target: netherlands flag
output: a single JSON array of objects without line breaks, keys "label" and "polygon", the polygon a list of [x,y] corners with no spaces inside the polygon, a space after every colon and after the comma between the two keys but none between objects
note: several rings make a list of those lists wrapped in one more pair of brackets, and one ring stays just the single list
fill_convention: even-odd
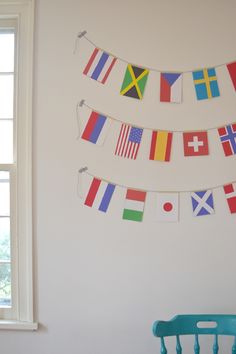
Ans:
[{"label": "netherlands flag", "polygon": [[182,74],[180,73],[161,73],[160,82],[160,101],[163,102],[181,103],[182,99]]},{"label": "netherlands flag", "polygon": [[102,50],[98,48],[95,48],[83,72],[83,74],[84,74],[97,81],[103,84],[105,84],[106,81],[117,59]]},{"label": "netherlands flag", "polygon": [[110,119],[99,113],[94,111],[92,111],[90,116],[85,127],[81,136],[81,138],[90,142],[98,145],[102,145],[104,142],[111,124],[111,123]]},{"label": "netherlands flag", "polygon": [[94,177],[92,181],[88,192],[85,200],[84,204],[90,207],[93,207],[103,212],[107,212],[108,208],[114,192],[115,190],[115,185],[102,180]]}]

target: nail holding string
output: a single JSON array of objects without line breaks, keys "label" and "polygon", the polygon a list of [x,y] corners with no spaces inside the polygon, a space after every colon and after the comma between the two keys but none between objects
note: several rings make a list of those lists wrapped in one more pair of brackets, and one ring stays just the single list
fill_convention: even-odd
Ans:
[{"label": "nail holding string", "polygon": [[88,169],[88,167],[84,167],[80,169],[79,170],[78,172],[81,173],[79,174],[86,172]]},{"label": "nail holding string", "polygon": [[77,141],[80,137],[81,133],[81,124],[79,112],[79,108],[82,108],[85,103],[85,101],[83,98],[81,101],[77,103],[76,108],[76,117],[78,129],[78,134],[76,139]]},{"label": "nail holding string", "polygon": [[87,31],[85,30],[80,32],[79,32],[76,38],[75,42],[74,51],[73,49],[73,54],[75,54],[77,52],[78,48],[78,43],[80,40],[81,39],[87,34]]},{"label": "nail holding string", "polygon": [[88,169],[88,167],[84,167],[78,170],[78,175],[77,190],[77,194],[80,199],[83,199],[84,195],[83,190],[83,173],[85,173]]}]

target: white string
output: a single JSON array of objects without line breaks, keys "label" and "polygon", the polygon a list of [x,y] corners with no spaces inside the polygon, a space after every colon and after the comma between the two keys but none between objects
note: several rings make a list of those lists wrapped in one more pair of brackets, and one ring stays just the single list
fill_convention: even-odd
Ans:
[{"label": "white string", "polygon": [[[138,67],[147,69],[150,71],[152,71],[160,73],[166,72],[171,73],[180,73],[182,74],[191,73],[198,70],[202,70],[203,68],[204,67],[199,68],[184,70],[178,70],[172,71],[174,70],[169,70],[163,69],[163,70],[150,67],[136,64],[132,63],[131,62],[112,53],[100,47],[90,39],[86,35],[87,32],[85,31],[79,33],[78,38],[82,39],[83,38],[93,46],[99,49],[116,58],[122,62],[133,65]],[[215,66],[209,66],[206,68],[217,68],[225,66],[235,62],[235,60],[232,60],[232,61],[214,65]]]},{"label": "white string", "polygon": [[97,110],[91,106],[86,103],[85,104],[85,100],[81,100],[83,101],[83,105],[92,111],[94,111],[98,113],[99,114],[106,116],[110,120],[118,122],[122,124],[127,124],[144,130],[155,131],[170,132],[174,133],[195,132],[204,132],[213,130],[217,130],[217,129],[227,125],[236,124],[233,122],[229,122],[219,126],[213,127],[206,129],[200,129],[182,130],[169,130],[165,129],[153,128],[145,127],[143,126],[125,122],[111,116],[110,116],[103,112]]},{"label": "white string", "polygon": [[163,193],[188,193],[206,190],[212,190],[216,189],[221,188],[225,185],[236,183],[236,180],[222,184],[209,187],[199,188],[200,189],[182,190],[177,191],[175,190],[158,190],[137,188],[128,186],[111,181],[97,176],[88,171],[88,167],[84,167],[79,170],[79,175],[84,173],[92,177],[98,178],[104,182],[109,183],[122,188],[138,190],[139,191],[151,192],[156,193],[158,192]]}]

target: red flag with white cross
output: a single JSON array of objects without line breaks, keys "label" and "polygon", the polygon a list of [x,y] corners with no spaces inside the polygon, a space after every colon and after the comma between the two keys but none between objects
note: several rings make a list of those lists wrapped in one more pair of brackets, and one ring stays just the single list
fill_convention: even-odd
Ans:
[{"label": "red flag with white cross", "polygon": [[234,184],[223,185],[224,190],[228,205],[229,209],[231,213],[236,213],[236,192]]},{"label": "red flag with white cross", "polygon": [[185,156],[195,156],[208,155],[209,153],[208,140],[207,131],[202,131],[198,132],[184,132],[183,135],[184,155]]}]

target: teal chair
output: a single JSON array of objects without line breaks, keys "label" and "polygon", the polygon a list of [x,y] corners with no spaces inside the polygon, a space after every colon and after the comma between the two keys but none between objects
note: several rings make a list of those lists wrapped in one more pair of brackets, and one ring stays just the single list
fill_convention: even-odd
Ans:
[{"label": "teal chair", "polygon": [[[199,335],[214,335],[212,350],[213,354],[218,354],[219,351],[218,338],[219,335],[226,335],[234,337],[232,348],[232,354],[236,354],[236,315],[209,315],[206,314],[202,315],[179,315],[175,317],[169,321],[156,321],[153,325],[153,335],[160,338],[160,354],[167,354],[167,349],[165,343],[165,337],[176,336],[176,354],[182,354],[182,349],[180,336],[189,335],[194,335],[194,347],[193,349],[195,354],[200,354],[200,344]],[[222,353],[226,354],[223,350]]]}]

